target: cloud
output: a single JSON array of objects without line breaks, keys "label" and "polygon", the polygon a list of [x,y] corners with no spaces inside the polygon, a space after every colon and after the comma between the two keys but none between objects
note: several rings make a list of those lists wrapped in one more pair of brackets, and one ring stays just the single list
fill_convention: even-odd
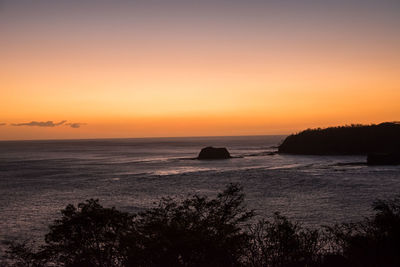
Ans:
[{"label": "cloud", "polygon": [[[86,125],[86,123],[68,123],[66,122],[68,121],[64,120],[59,122],[47,121],[33,121],[25,123],[14,123],[10,125],[13,126],[27,126],[46,127],[51,127],[64,126],[68,126],[72,128],[79,128],[83,125]],[[5,124],[0,123],[0,126],[5,125],[7,124],[3,123]]]},{"label": "cloud", "polygon": [[0,126],[5,126],[7,124],[5,123],[0,123]]},{"label": "cloud", "polygon": [[46,122],[38,121],[32,121],[28,123],[15,123],[10,125],[15,126],[29,126],[46,127],[54,127],[62,125],[67,122],[64,120],[57,123],[52,122],[54,121],[44,121]]},{"label": "cloud", "polygon": [[66,123],[68,124],[64,124],[71,127],[72,128],[79,128],[83,125],[86,125],[86,123]]}]

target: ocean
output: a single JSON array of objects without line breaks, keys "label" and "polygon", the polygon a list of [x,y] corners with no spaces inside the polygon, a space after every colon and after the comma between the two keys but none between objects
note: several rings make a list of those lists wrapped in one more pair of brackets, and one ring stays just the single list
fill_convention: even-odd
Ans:
[{"label": "ocean", "polygon": [[[365,156],[309,156],[272,154],[285,136],[244,136],[240,137],[209,137],[75,140],[29,141],[0,141],[0,241],[11,240],[22,240],[41,238],[53,220],[60,217],[60,210],[70,203],[77,204],[91,198],[98,199],[103,206],[109,207],[113,206],[124,211],[137,212],[153,206],[163,197],[170,196],[181,198],[194,194],[214,196],[229,183],[239,183],[243,186],[248,207],[255,210],[258,216],[269,218],[276,211],[309,227],[359,220],[372,213],[371,205],[374,200],[395,197],[400,191],[400,166],[367,166]],[[206,161],[193,160],[204,146],[227,147],[234,158],[226,160]]]}]

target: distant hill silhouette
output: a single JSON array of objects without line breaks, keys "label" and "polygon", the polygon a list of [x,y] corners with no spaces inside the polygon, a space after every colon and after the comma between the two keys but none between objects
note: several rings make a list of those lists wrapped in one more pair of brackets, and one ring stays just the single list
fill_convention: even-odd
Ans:
[{"label": "distant hill silhouette", "polygon": [[278,148],[279,153],[299,154],[320,155],[330,155],[339,154],[343,155],[377,153],[400,153],[400,122],[386,122],[375,125],[355,125],[313,129],[308,129],[299,133],[288,136]]}]

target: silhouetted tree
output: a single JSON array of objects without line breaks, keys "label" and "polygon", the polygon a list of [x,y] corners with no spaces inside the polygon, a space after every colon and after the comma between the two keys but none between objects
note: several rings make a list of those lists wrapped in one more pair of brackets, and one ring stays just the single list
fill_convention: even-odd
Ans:
[{"label": "silhouetted tree", "polygon": [[322,249],[322,245],[320,241],[320,232],[317,230],[304,229],[300,224],[291,222],[285,217],[276,212],[272,221],[261,220],[250,228],[251,237],[248,262],[250,266],[269,266],[273,267],[296,266],[315,266],[320,260]]},{"label": "silhouetted tree", "polygon": [[357,223],[343,224],[328,228],[328,234],[332,242],[330,242],[336,246],[333,253],[342,257],[342,262],[346,262],[346,266],[400,266],[400,198],[386,201],[381,200],[374,203],[373,207],[376,213],[372,218],[367,218],[363,221]]},{"label": "silhouetted tree", "polygon": [[232,183],[228,188],[212,200],[206,197],[194,196],[181,202],[170,199],[163,199],[157,207],[139,214],[138,219],[135,223],[138,235],[131,239],[133,243],[129,244],[128,265],[135,266],[237,266],[241,264],[244,250],[248,241],[248,235],[239,227],[253,216],[253,211],[248,211],[244,205],[244,195],[240,186]]},{"label": "silhouetted tree", "polygon": [[97,200],[89,200],[76,206],[68,205],[62,212],[62,218],[53,222],[49,232],[45,237],[45,244],[35,251],[31,247],[21,244],[11,246],[10,253],[16,265],[28,266],[44,266],[48,265],[65,266],[211,266],[240,266],[248,240],[248,235],[241,229],[241,225],[248,221],[253,215],[253,211],[248,211],[244,204],[244,195],[240,186],[236,184],[232,184],[215,198],[210,199],[196,195],[180,202],[170,198],[162,199],[158,206],[136,215],[130,215],[112,208],[105,208],[100,205]]},{"label": "silhouetted tree", "polygon": [[45,244],[40,246],[39,250],[34,252],[32,248],[22,244],[17,244],[12,246],[10,251],[16,260],[15,262],[23,266],[44,266],[48,265],[63,266],[117,266],[121,265],[124,259],[124,255],[120,253],[121,249],[120,242],[123,236],[133,231],[133,226],[132,222],[133,216],[119,211],[114,208],[105,208],[100,205],[97,200],[91,199],[79,204],[77,209],[74,205],[68,205],[65,209],[61,211],[62,215],[61,219],[55,220],[50,227],[50,231],[45,237]]},{"label": "silhouetted tree", "polygon": [[254,215],[253,211],[249,211],[244,204],[244,195],[239,184],[232,184],[214,198],[195,195],[183,200],[165,198],[160,201],[157,207],[133,215],[110,208],[104,208],[93,198],[77,206],[69,205],[62,211],[61,218],[54,221],[45,237],[44,243],[38,247],[28,243],[10,244],[8,256],[4,264],[16,266],[158,266],[259,266],[281,267],[338,266],[400,266],[400,199],[374,202],[375,215],[360,222],[341,224],[326,228],[326,231],[308,229],[275,212],[272,220],[261,220],[249,225],[249,221]]}]

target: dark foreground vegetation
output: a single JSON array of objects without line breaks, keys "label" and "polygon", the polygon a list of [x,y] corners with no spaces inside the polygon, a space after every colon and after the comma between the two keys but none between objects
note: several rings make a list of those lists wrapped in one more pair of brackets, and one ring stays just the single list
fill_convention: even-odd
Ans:
[{"label": "dark foreground vegetation", "polygon": [[376,215],[359,222],[315,229],[308,229],[276,213],[272,220],[261,220],[254,222],[254,212],[245,208],[242,188],[238,185],[232,184],[216,197],[211,199],[196,195],[180,201],[169,198],[161,200],[158,206],[138,214],[130,214],[111,208],[102,207],[97,200],[89,200],[76,206],[68,205],[62,212],[62,216],[51,224],[42,246],[35,246],[28,244],[10,244],[8,253],[4,259],[4,264],[18,266],[246,266],[400,266],[400,199],[376,202],[373,206]]},{"label": "dark foreground vegetation", "polygon": [[324,129],[310,129],[288,136],[279,147],[279,153],[302,154],[326,155],[333,154],[357,154],[382,153],[395,154],[400,153],[400,123],[396,122],[388,122],[375,125],[356,125],[336,127],[332,127]]}]

